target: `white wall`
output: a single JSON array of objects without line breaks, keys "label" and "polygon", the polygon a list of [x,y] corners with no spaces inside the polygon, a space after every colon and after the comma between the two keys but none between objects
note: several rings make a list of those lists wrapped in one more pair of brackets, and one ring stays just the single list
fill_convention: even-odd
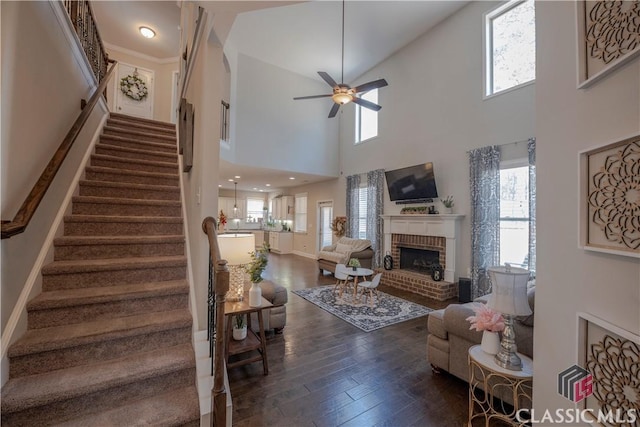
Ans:
[{"label": "white wall", "polygon": [[338,120],[327,118],[332,103],[326,99],[304,100],[294,101],[292,97],[330,93],[331,89],[325,84],[240,54],[236,59],[237,70],[233,69],[235,63],[231,60],[232,76],[232,143],[235,147],[235,158],[227,159],[235,163],[266,168],[330,176],[337,176],[338,166],[336,161],[338,154]]},{"label": "white wall", "polygon": [[[345,176],[381,168],[389,170],[431,161],[433,164],[439,196],[453,195],[455,199],[454,212],[466,215],[461,224],[462,242],[462,254],[457,270],[458,276],[465,276],[470,265],[470,225],[469,164],[466,152],[471,149],[496,144],[500,145],[525,140],[535,135],[535,85],[530,85],[483,101],[482,44],[483,14],[499,3],[492,2],[473,2],[358,79],[354,85],[384,77],[390,85],[379,90],[379,103],[382,107],[379,116],[379,136],[354,147],[354,106],[348,105],[342,109],[341,130],[341,173]],[[402,206],[393,204],[385,190],[385,214],[399,213]],[[341,177],[340,199],[344,199],[344,181]]]},{"label": "white wall", "polygon": [[[2,49],[1,54],[2,79],[1,138],[1,190],[2,219],[12,219],[80,112],[80,100],[89,98],[93,91],[94,83],[85,79],[49,2],[1,2]],[[98,103],[35,214],[26,232],[1,241],[2,304],[1,309],[3,334],[9,318],[76,172],[101,119],[106,113],[106,105]]]},{"label": "white wall", "polygon": [[537,1],[536,6],[537,32],[537,61],[536,106],[538,226],[537,231],[537,280],[534,347],[534,409],[541,415],[545,409],[574,408],[572,404],[557,393],[557,373],[578,362],[576,345],[577,329],[576,313],[582,311],[594,315],[622,328],[640,335],[640,261],[628,257],[600,254],[578,249],[578,152],[638,134],[640,130],[640,63],[638,59],[587,89],[576,89],[576,61],[575,4],[571,2],[557,2]]}]

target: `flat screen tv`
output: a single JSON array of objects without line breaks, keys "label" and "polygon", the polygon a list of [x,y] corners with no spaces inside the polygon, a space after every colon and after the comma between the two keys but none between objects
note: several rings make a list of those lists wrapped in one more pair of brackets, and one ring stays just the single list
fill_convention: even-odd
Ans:
[{"label": "flat screen tv", "polygon": [[390,171],[385,171],[386,180],[390,198],[391,201],[407,201],[421,199],[432,199],[438,197],[432,163],[427,163]]}]

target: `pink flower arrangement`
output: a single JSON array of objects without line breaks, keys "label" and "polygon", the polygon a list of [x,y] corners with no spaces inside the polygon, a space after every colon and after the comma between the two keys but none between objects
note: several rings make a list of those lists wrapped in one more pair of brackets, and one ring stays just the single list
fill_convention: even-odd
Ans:
[{"label": "pink flower arrangement", "polygon": [[470,329],[474,329],[477,331],[482,331],[486,330],[492,332],[499,332],[504,330],[505,326],[502,314],[495,311],[485,305],[485,304],[478,303],[474,305],[473,309],[476,315],[468,317],[466,320],[471,323]]}]

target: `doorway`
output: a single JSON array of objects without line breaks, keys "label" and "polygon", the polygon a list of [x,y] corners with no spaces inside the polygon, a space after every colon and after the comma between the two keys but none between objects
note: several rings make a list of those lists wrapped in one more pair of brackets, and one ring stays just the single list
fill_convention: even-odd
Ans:
[{"label": "doorway", "polygon": [[[155,89],[154,88],[154,71],[119,62],[118,66],[114,100],[115,100],[115,108],[116,112],[128,115],[149,119],[153,119],[153,101]],[[131,99],[122,92],[120,88],[120,83],[121,79],[128,76],[137,75],[146,84],[148,91],[147,96],[142,100]]]},{"label": "doorway", "polygon": [[318,233],[318,250],[321,250],[325,246],[332,245],[333,233],[331,229],[331,225],[333,216],[333,201],[322,201],[318,203],[318,216],[319,220]]}]

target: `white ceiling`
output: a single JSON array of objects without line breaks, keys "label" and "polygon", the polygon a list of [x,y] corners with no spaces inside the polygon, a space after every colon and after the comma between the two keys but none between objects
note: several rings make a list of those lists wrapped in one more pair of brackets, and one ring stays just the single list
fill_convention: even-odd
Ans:
[{"label": "white ceiling", "polygon": [[[341,78],[341,45],[342,3],[338,1],[310,1],[297,4],[282,2],[283,6],[273,7],[274,2],[263,2],[271,8],[239,13],[225,42],[225,49],[232,49],[265,62],[320,81],[317,71],[327,71],[338,83]],[[470,1],[437,1],[425,0],[403,1],[352,1],[345,3],[345,45],[344,82],[349,83],[394,53],[467,4]],[[180,9],[177,1],[93,1],[93,10],[103,39],[107,45],[114,45],[162,60],[179,56],[180,22]],[[323,176],[297,174],[296,180],[290,180],[288,172],[246,167],[220,162],[220,182],[224,188],[234,188],[227,179],[239,174],[238,188],[244,190],[260,189],[270,191],[329,179]],[[224,7],[226,12],[235,4],[239,11],[260,3],[237,0],[234,2],[200,2],[213,14],[218,7]],[[137,30],[142,24],[150,27],[158,33],[154,39],[144,39]]]}]

